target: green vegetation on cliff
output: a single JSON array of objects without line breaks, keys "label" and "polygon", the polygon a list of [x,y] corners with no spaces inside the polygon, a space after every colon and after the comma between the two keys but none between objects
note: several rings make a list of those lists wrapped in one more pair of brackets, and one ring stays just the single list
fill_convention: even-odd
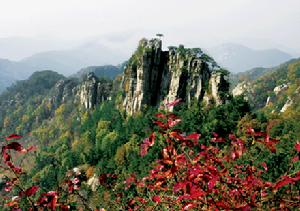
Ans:
[{"label": "green vegetation on cliff", "polygon": [[[114,207],[115,191],[124,186],[124,182],[130,175],[139,178],[145,177],[161,157],[161,152],[166,138],[162,129],[165,123],[157,121],[166,111],[157,114],[159,97],[156,92],[150,100],[146,94],[143,101],[140,96],[143,91],[148,94],[161,87],[164,83],[153,86],[154,79],[166,65],[160,65],[163,57],[154,57],[161,54],[157,46],[150,49],[139,49],[129,62],[123,80],[118,79],[112,82],[108,79],[99,79],[93,74],[83,77],[81,82],[77,79],[68,79],[52,71],[37,72],[25,81],[18,82],[0,97],[0,127],[2,134],[18,133],[24,135],[24,144],[34,143],[39,148],[31,159],[32,166],[27,166],[28,172],[22,176],[28,186],[34,184],[46,190],[58,190],[67,173],[75,167],[82,170],[82,180],[86,182],[94,177],[100,178],[97,186],[94,190],[85,182],[81,189],[88,201],[88,205],[94,209],[100,204],[108,209]],[[182,101],[174,110],[174,114],[181,119],[176,122],[173,132],[183,131],[182,135],[197,133],[202,135],[197,144],[217,147],[225,151],[229,149],[232,143],[232,134],[236,134],[245,140],[248,149],[236,164],[248,164],[258,166],[265,162],[269,169],[262,178],[269,181],[277,181],[278,177],[289,170],[296,172],[299,167],[299,162],[289,166],[289,162],[294,155],[290,153],[299,139],[300,121],[299,89],[300,85],[300,60],[293,61],[261,76],[251,82],[251,90],[245,93],[249,100],[250,104],[242,96],[232,97],[228,92],[227,71],[216,67],[208,67],[214,65],[213,59],[200,53],[200,49],[184,49],[182,45],[177,50],[187,58],[175,62],[183,63],[183,69],[189,67],[190,75],[178,78],[173,75],[164,79],[173,80],[175,84],[166,86],[167,94],[175,98],[182,96]],[[263,143],[249,139],[246,131],[253,127],[257,131],[264,131],[280,141],[275,152],[271,146],[263,148]],[[151,80],[141,80],[139,93],[134,90],[137,86],[134,65],[139,65],[135,59],[144,59],[144,66],[140,67]],[[153,130],[157,131],[158,141],[141,157],[141,144],[148,143],[144,139],[151,134]],[[135,106],[134,100],[128,98],[132,92],[137,95],[135,99],[143,105],[132,114],[122,107],[126,101]],[[131,187],[122,192],[124,201],[119,203],[126,204],[129,199],[139,195],[139,189]],[[269,96],[271,100],[267,106],[262,106]],[[287,101],[291,102],[284,111],[282,109]],[[195,85],[203,75],[203,83]],[[214,95],[213,102],[204,101]],[[185,80],[186,87],[182,88],[181,80]],[[199,100],[194,96],[198,90]],[[131,83],[132,87],[126,86],[127,81]],[[204,149],[195,149],[194,154]],[[167,122],[168,126],[175,122]],[[192,55],[185,55],[188,51]],[[172,88],[177,89],[174,94]],[[296,189],[300,185],[295,183]],[[233,166],[227,167],[232,170]]]}]

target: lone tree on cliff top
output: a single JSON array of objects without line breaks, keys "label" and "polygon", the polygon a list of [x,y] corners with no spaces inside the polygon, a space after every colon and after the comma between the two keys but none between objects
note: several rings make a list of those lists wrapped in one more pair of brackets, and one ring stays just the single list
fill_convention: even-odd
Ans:
[{"label": "lone tree on cliff top", "polygon": [[156,36],[161,39],[164,35],[160,33],[157,33]]}]

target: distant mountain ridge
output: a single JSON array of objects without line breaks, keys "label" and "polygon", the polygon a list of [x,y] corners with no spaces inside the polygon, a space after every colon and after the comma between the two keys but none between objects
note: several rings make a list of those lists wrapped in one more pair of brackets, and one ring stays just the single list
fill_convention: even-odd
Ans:
[{"label": "distant mountain ridge", "polygon": [[297,59],[293,59],[278,66],[273,68],[258,68],[242,73],[236,75],[236,79],[238,80],[237,84],[233,90],[233,94],[236,95],[244,94],[255,109],[269,109],[273,112],[285,112],[289,108],[290,111],[299,111],[300,107],[300,94],[300,58]]},{"label": "distant mountain ridge", "polygon": [[[88,43],[75,48],[69,50],[55,51],[48,51],[35,54],[20,61],[12,61],[5,59],[0,59],[0,93],[8,87],[14,82],[18,80],[22,80],[27,78],[33,73],[37,71],[46,70],[52,70],[64,75],[69,76],[76,73],[80,69],[91,66],[99,66],[104,65],[119,64],[123,62],[126,58],[124,55],[102,45],[93,43]],[[116,75],[118,70],[114,69],[115,74],[111,74],[111,76]]]},{"label": "distant mountain ridge", "polygon": [[38,53],[31,56],[20,61],[24,64],[31,66],[38,70],[47,69],[51,69],[67,76],[71,75],[82,68],[89,66],[115,65],[125,61],[126,57],[120,53],[104,46],[96,43],[89,43],[69,50],[59,51],[50,51]]},{"label": "distant mountain ridge", "polygon": [[258,67],[265,67],[263,68],[273,67],[278,65],[291,59],[293,59],[291,55],[278,49],[255,50],[239,44],[232,43],[228,43],[222,45],[211,48],[208,49],[209,54],[222,66],[226,68],[231,72],[235,73],[239,72],[243,72],[250,69]]},{"label": "distant mountain ridge", "polygon": [[74,77],[81,78],[89,73],[94,73],[95,76],[99,78],[105,78],[114,79],[117,75],[121,74],[123,70],[122,67],[118,66],[109,65],[105,65],[103,66],[91,66],[84,68],[83,67],[80,71],[73,75],[71,76]]},{"label": "distant mountain ridge", "polygon": [[295,58],[287,61],[277,66],[269,68],[258,67],[248,70],[247,71],[234,74],[232,74],[232,79],[233,79],[232,83],[236,84],[236,83],[244,81],[253,81],[266,74],[270,74],[271,72],[275,72],[279,69],[281,69],[293,63],[298,61],[299,59]]},{"label": "distant mountain ridge", "polygon": [[[0,59],[0,93],[17,80],[27,79],[34,71],[48,70],[52,70],[64,75],[69,76],[84,68],[89,67],[87,71],[93,69],[97,71],[104,70],[103,67],[97,68],[100,66],[115,65],[125,61],[127,57],[115,50],[106,47],[96,42],[90,42],[83,45],[68,50],[52,51],[47,51],[35,54],[19,61],[11,61],[4,59]],[[233,44],[226,44],[215,48],[208,49],[208,51],[219,64],[227,69],[231,72],[239,72],[248,70],[254,67],[266,67],[275,66],[292,58],[290,55],[279,50],[254,50],[241,45]],[[112,68],[114,72],[108,77],[113,77],[119,70]]]},{"label": "distant mountain ridge", "polygon": [[27,66],[27,65],[22,64],[5,59],[0,59],[0,93],[5,90],[6,87],[8,87],[14,82],[18,80],[26,79],[33,71],[33,69],[32,68]]}]

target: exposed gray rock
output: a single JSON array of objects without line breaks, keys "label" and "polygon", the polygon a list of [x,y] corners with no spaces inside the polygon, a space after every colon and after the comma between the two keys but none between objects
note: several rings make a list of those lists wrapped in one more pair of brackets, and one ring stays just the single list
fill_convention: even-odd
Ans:
[{"label": "exposed gray rock", "polygon": [[91,190],[94,192],[96,191],[100,184],[99,179],[95,173],[93,176],[94,177],[89,178],[88,182],[87,180],[87,185],[90,186]]},{"label": "exposed gray rock", "polygon": [[266,105],[264,106],[268,106],[270,103],[270,99],[271,99],[269,95],[266,102]]},{"label": "exposed gray rock", "polygon": [[204,97],[207,98],[207,103],[215,102],[218,105],[223,103],[228,93],[228,80],[226,77],[226,72],[219,67],[214,60],[202,52],[200,48],[191,49],[187,49],[183,46],[175,47],[170,47],[168,51],[162,51],[162,43],[160,39],[154,39],[150,40],[142,39],[135,54],[131,57],[125,70],[122,82],[122,89],[124,93],[123,106],[127,113],[131,115],[141,110],[143,106],[158,106],[161,101],[171,102],[180,97],[184,101],[190,103],[195,100],[201,103]]},{"label": "exposed gray rock", "polygon": [[74,91],[74,89],[77,85],[78,87],[78,82],[76,80],[68,79],[64,79],[66,80],[61,80],[56,83],[54,89],[52,93],[52,97],[49,99],[53,109],[56,109],[61,104],[66,102],[67,100],[72,99],[75,94]]},{"label": "exposed gray rock", "polygon": [[86,78],[77,89],[77,94],[76,94],[79,99],[80,104],[84,106],[87,109],[91,109],[95,107],[98,104],[102,102],[110,99],[110,96],[112,88],[112,83],[109,81],[104,81],[106,80],[99,81],[97,77],[92,73],[89,73]]},{"label": "exposed gray rock", "polygon": [[238,83],[232,91],[233,96],[238,96],[244,94],[246,90],[247,91],[248,90],[249,92],[250,86],[250,82],[243,81],[243,82]]},{"label": "exposed gray rock", "polygon": [[273,90],[276,95],[277,95],[282,91],[288,89],[288,84],[282,84],[280,85],[275,87],[274,90]]},{"label": "exposed gray rock", "polygon": [[283,113],[284,112],[291,106],[292,106],[293,102],[293,100],[289,97],[288,99],[280,111],[281,112]]}]

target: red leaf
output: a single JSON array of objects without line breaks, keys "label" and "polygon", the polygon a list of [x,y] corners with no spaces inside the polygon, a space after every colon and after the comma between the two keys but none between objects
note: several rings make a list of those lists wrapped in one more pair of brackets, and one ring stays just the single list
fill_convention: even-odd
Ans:
[{"label": "red leaf", "polygon": [[10,192],[12,190],[13,186],[13,182],[11,181],[7,181],[5,184],[5,188],[3,189],[7,192]]},{"label": "red leaf", "polygon": [[170,132],[170,137],[172,137],[178,140],[183,141],[186,139],[181,135],[177,133],[179,132],[174,131],[172,132]]},{"label": "red leaf", "polygon": [[200,134],[194,133],[191,134],[185,137],[186,140],[189,140],[198,141],[200,137]]},{"label": "red leaf", "polygon": [[26,152],[33,151],[37,150],[37,147],[35,146],[31,146],[25,150],[28,151]]},{"label": "red leaf", "polygon": [[182,119],[170,119],[169,117],[167,124],[170,128],[174,127],[175,126],[182,121],[180,120]]},{"label": "red leaf", "polygon": [[246,206],[238,207],[243,211],[251,211],[251,207],[248,205],[244,205]]},{"label": "red leaf", "polygon": [[157,125],[161,128],[165,130],[168,129],[168,126],[166,125],[162,122],[158,120],[153,122],[153,123]]},{"label": "red leaf", "polygon": [[143,157],[148,153],[148,149],[149,147],[154,145],[155,141],[155,133],[153,132],[149,137],[149,138],[144,139],[143,143],[141,144],[140,151],[140,155]]},{"label": "red leaf", "polygon": [[147,202],[144,198],[140,197],[136,197],[136,201],[137,200],[143,204],[145,204]]},{"label": "red leaf", "polygon": [[152,198],[152,202],[153,201],[157,203],[160,203],[161,201],[160,196],[153,196]]},{"label": "red leaf", "polygon": [[4,162],[10,161],[11,156],[7,153],[6,154],[6,149],[2,149],[2,155]]},{"label": "red leaf", "polygon": [[235,151],[234,150],[231,154],[231,158],[234,160],[235,160],[237,156]]},{"label": "red leaf", "polygon": [[13,139],[20,139],[23,137],[21,136],[16,134],[12,134],[5,138],[7,141],[9,141]]},{"label": "red leaf", "polygon": [[[14,201],[11,201],[5,204],[5,206],[10,207],[12,207],[18,204],[17,202],[13,200]],[[16,210],[14,208],[11,210]]]},{"label": "red leaf", "polygon": [[298,182],[296,181],[300,180],[300,171],[298,171],[297,175],[296,173],[297,176],[293,178],[292,178],[294,182]]},{"label": "red leaf", "polygon": [[265,170],[266,171],[268,171],[268,168],[266,163],[264,162],[261,163],[261,164]]},{"label": "red leaf", "polygon": [[208,189],[210,190],[214,188],[218,179],[218,177],[213,177],[213,179],[211,179],[208,183]]},{"label": "red leaf", "polygon": [[178,104],[181,100],[182,99],[177,99],[172,102],[167,103],[166,106],[167,107],[169,108],[174,106]]},{"label": "red leaf", "polygon": [[291,178],[287,176],[282,180],[280,181],[275,184],[274,189],[276,190],[286,185],[294,182],[293,178]]},{"label": "red leaf", "polygon": [[12,167],[12,169],[14,172],[19,174],[22,173],[22,169],[19,167],[14,167],[16,166]]},{"label": "red leaf", "polygon": [[213,132],[212,135],[216,138],[219,136],[216,132]]},{"label": "red leaf", "polygon": [[68,211],[70,208],[70,206],[66,205],[60,205],[60,210],[63,211]]},{"label": "red leaf", "polygon": [[141,157],[144,157],[148,152],[149,145],[145,144],[142,144],[140,148],[140,153]]},{"label": "red leaf", "polygon": [[159,114],[155,114],[155,117],[164,119],[165,118],[167,117],[162,113],[157,113]]},{"label": "red leaf", "polygon": [[49,191],[48,193],[42,193],[37,202],[38,205],[41,206],[45,206],[49,207],[52,211],[55,211],[56,209],[57,201],[58,197],[57,192],[53,191]]},{"label": "red leaf", "polygon": [[215,137],[211,139],[211,142],[216,143],[224,143],[226,140],[224,138],[220,137],[216,138],[218,137]]},{"label": "red leaf", "polygon": [[297,162],[299,160],[299,156],[296,156],[292,158],[292,162]]},{"label": "red leaf", "polygon": [[221,201],[217,201],[219,202],[216,202],[217,207],[219,207],[227,210],[230,209],[230,206]]},{"label": "red leaf", "polygon": [[253,135],[255,132],[253,128],[247,128],[247,133]]},{"label": "red leaf", "polygon": [[229,134],[229,139],[233,141],[237,140],[236,139],[236,136],[233,134]]},{"label": "red leaf", "polygon": [[20,192],[22,193],[18,195],[24,196],[22,195],[31,196],[33,195],[38,191],[39,187],[37,186],[33,186],[31,187],[26,190],[24,191],[26,192]]},{"label": "red leaf", "polygon": [[16,151],[22,151],[23,149],[23,147],[20,143],[16,142],[12,142],[7,145],[5,147],[4,145],[5,149],[12,149]]},{"label": "red leaf", "polygon": [[51,191],[47,193],[47,196],[50,196],[51,199],[49,205],[48,203],[48,207],[50,207],[53,211],[57,208],[55,208],[57,203],[57,199],[58,197],[56,192],[55,191]]},{"label": "red leaf", "polygon": [[295,150],[296,148],[297,152],[300,152],[300,143],[298,141],[295,145]]},{"label": "red leaf", "polygon": [[153,146],[155,142],[155,133],[154,132],[150,134],[152,135],[149,136],[149,146]]},{"label": "red leaf", "polygon": [[198,198],[203,196],[207,193],[202,190],[198,188],[194,185],[193,184],[190,191],[190,195],[191,199],[198,199]]},{"label": "red leaf", "polygon": [[186,186],[186,182],[178,182],[178,183],[174,185],[173,190],[174,194],[175,193],[181,190],[182,188],[183,190]]}]

